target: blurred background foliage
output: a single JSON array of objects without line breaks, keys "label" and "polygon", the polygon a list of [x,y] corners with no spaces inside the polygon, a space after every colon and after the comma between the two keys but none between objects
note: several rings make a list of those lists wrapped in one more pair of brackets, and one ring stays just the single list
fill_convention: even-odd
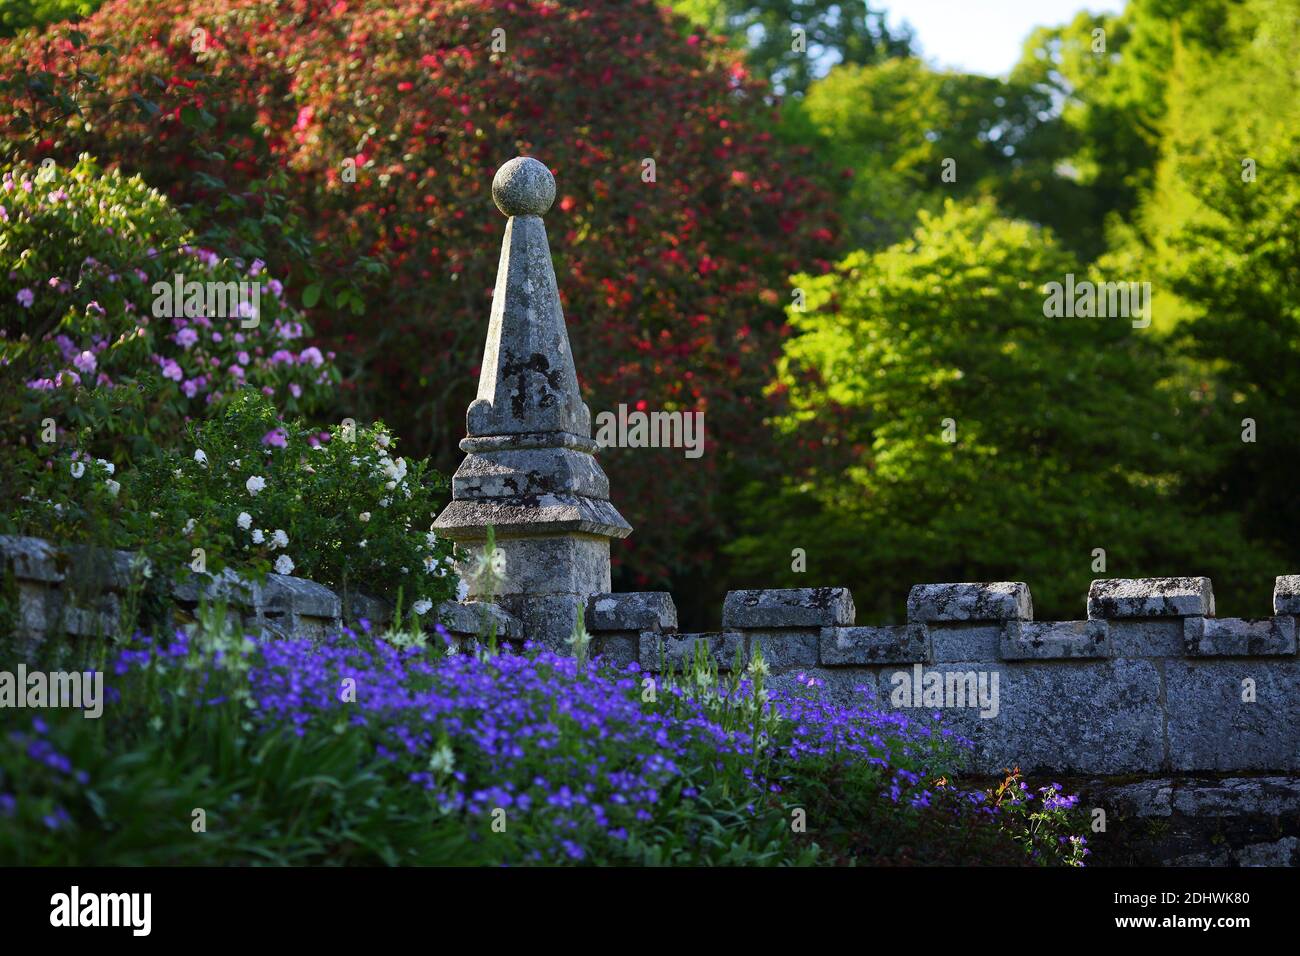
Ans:
[{"label": "blurred background foliage", "polygon": [[[671,451],[607,450],[614,498],[637,532],[617,549],[616,588],[671,588],[690,627],[713,626],[730,587],[835,584],[853,587],[863,622],[899,620],[909,586],[920,581],[1013,579],[1030,583],[1039,617],[1079,617],[1092,577],[1211,574],[1222,614],[1266,615],[1273,575],[1300,570],[1295,474],[1300,467],[1300,0],[1130,0],[1118,16],[1086,13],[1032,31],[1018,63],[1001,78],[937,69],[918,56],[912,35],[889,27],[882,4],[784,0],[678,0],[669,7],[649,2],[210,2],[112,0],[80,24],[84,46],[59,46],[78,4],[3,5],[0,33],[50,22],[0,45],[6,153],[30,160],[91,152],[163,189],[203,230],[280,271],[346,372],[335,415],[380,411],[411,448],[452,469],[477,368],[502,222],[486,197],[494,168],[515,152],[534,152],[554,168],[560,189],[548,222],[580,376],[594,412],[623,403],[706,411],[708,451],[698,463]],[[1044,286],[1072,272],[1080,279],[1152,283],[1152,324],[1043,316]],[[65,92],[86,115],[41,106],[34,79]],[[507,29],[507,53],[486,55],[493,26]],[[345,158],[358,162],[358,185],[344,189],[338,173]],[[639,182],[644,156],[657,157],[658,183]],[[215,39],[207,53],[191,49],[196,23]],[[807,55],[791,50],[791,27],[807,31]],[[807,572],[790,570],[794,548],[807,551]]]}]

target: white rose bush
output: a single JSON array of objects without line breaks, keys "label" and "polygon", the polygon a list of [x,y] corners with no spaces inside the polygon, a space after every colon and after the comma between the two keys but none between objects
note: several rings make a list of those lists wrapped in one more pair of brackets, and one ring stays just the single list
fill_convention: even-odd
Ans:
[{"label": "white rose bush", "polygon": [[396,455],[396,439],[380,425],[323,430],[281,420],[268,398],[251,390],[236,396],[222,413],[189,429],[188,445],[141,466],[119,493],[158,515],[146,524],[152,533],[129,543],[146,549],[161,547],[193,522],[183,534],[184,552],[170,561],[182,574],[191,571],[189,554],[203,548],[207,574],[231,567],[254,576],[271,572],[304,576],[341,592],[358,591],[424,610],[454,596],[457,580],[450,572],[451,544],[428,530],[445,496],[446,480],[421,463]]}]

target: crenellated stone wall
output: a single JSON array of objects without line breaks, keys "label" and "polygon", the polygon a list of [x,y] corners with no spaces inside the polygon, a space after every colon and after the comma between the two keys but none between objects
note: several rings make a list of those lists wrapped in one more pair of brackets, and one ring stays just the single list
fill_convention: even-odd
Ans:
[{"label": "crenellated stone wall", "polygon": [[[992,774],[1008,767],[1061,774],[1107,774],[1300,770],[1300,660],[1297,656],[1296,616],[1300,611],[1300,576],[1278,577],[1272,617],[1257,621],[1215,618],[1212,587],[1208,578],[1102,579],[1091,585],[1084,621],[1034,622],[1028,585],[1016,582],[917,585],[909,595],[906,624],[886,627],[855,626],[852,595],[843,588],[732,591],[725,600],[722,631],[704,634],[677,633],[675,608],[666,593],[596,595],[590,599],[587,620],[595,649],[619,663],[656,671],[662,658],[678,665],[690,660],[702,640],[721,669],[731,668],[738,647],[746,659],[760,646],[778,688],[806,693],[810,677],[821,685],[818,691],[841,701],[871,697],[882,710],[903,710],[925,721],[934,717],[974,743],[972,770]],[[941,685],[944,695],[939,705],[925,694]],[[920,707],[911,693],[920,687]]]},{"label": "crenellated stone wall", "polygon": [[[124,622],[124,610],[142,586],[142,571],[131,552],[82,546],[60,547],[37,537],[0,536],[0,577],[11,590],[13,635],[20,652],[31,658],[42,643],[53,638],[93,638],[118,634]],[[379,627],[391,622],[394,607],[384,600],[360,593],[349,593],[347,600],[326,586],[301,577],[267,574],[264,582],[245,580],[228,570],[216,576],[193,577],[170,587],[170,600],[180,611],[194,613],[202,601],[225,603],[227,611],[248,634],[273,638],[305,638],[317,640],[349,623],[364,619]],[[455,640],[468,640],[479,634],[486,619],[493,621],[502,640],[521,642],[525,638],[521,622],[498,605],[470,601],[462,603],[444,602],[428,617],[429,627],[439,622]]]}]

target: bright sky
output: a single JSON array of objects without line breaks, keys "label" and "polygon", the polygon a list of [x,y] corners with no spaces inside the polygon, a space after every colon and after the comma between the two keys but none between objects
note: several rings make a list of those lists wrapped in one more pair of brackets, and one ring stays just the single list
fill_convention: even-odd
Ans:
[{"label": "bright sky", "polygon": [[937,66],[990,75],[1005,75],[1019,59],[1023,42],[1035,26],[1057,25],[1070,21],[1080,9],[1086,9],[1093,13],[1117,13],[1123,8],[1123,0],[888,0],[884,4],[891,27],[908,20],[914,29],[916,44],[923,58]]}]

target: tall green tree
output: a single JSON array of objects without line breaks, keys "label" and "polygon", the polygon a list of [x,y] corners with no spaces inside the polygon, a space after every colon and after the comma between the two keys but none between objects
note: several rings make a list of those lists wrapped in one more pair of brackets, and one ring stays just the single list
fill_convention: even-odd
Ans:
[{"label": "tall green tree", "polygon": [[1255,0],[1236,8],[1221,26],[1228,40],[1212,48],[1196,43],[1180,43],[1169,74],[1168,110],[1156,191],[1141,212],[1139,264],[1176,297],[1181,320],[1173,330],[1177,342],[1193,363],[1187,388],[1211,446],[1212,469],[1196,490],[1208,511],[1242,514],[1254,539],[1287,555],[1289,571],[1300,565],[1300,499],[1295,492],[1295,476],[1300,473],[1300,72],[1300,0]]},{"label": "tall green tree", "polygon": [[913,230],[919,209],[938,211],[946,200],[991,196],[1012,215],[1056,227],[1065,237],[1082,237],[1089,252],[1096,237],[1077,227],[1087,214],[1085,190],[1055,168],[1069,149],[1050,91],[1031,83],[932,69],[917,58],[902,58],[866,66],[839,66],[811,86],[804,100],[785,104],[786,135],[812,147],[827,161],[832,172],[849,180],[840,190],[848,247],[878,248],[900,240]]},{"label": "tall green tree", "polygon": [[[793,449],[787,459],[805,463],[779,490],[750,488],[751,533],[733,543],[732,554],[752,582],[821,580],[851,585],[863,619],[897,620],[910,587],[920,581],[1013,579],[1029,581],[1040,616],[1078,617],[1092,577],[1206,573],[1244,606],[1262,606],[1277,566],[1245,540],[1233,515],[1197,516],[1188,505],[1180,464],[1195,451],[1196,426],[1185,420],[1174,395],[1158,387],[1169,366],[1157,340],[1121,318],[1050,318],[1044,315],[1045,284],[1083,271],[1076,258],[1040,227],[1002,218],[988,202],[947,205],[940,215],[923,212],[914,236],[880,252],[855,251],[826,275],[795,277],[806,296],[806,311],[789,314],[798,334],[788,344],[777,389],[787,392],[791,412],[776,424]],[[793,548],[806,549],[807,575],[789,570]]]},{"label": "tall green tree", "polygon": [[803,94],[815,78],[823,75],[835,64],[864,65],[910,54],[913,38],[909,29],[891,30],[886,21],[886,13],[863,0],[673,0],[672,6],[696,25],[731,36],[747,49],[749,65],[780,92],[797,97]]}]

